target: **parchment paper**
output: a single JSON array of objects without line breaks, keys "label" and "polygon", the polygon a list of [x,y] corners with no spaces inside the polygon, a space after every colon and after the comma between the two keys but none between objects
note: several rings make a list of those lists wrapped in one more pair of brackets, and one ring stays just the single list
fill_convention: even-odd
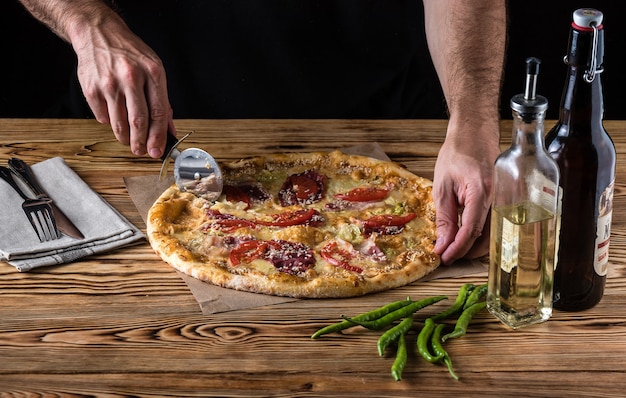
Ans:
[{"label": "parchment paper", "polygon": [[[199,304],[203,314],[210,314],[277,304],[295,301],[299,299],[244,292],[219,287],[202,281],[177,271],[188,286],[195,299]],[[125,184],[132,200],[145,222],[150,208],[154,202],[175,180],[171,176],[160,182],[158,174],[149,176],[138,176],[124,177]],[[487,267],[478,260],[461,260],[450,266],[441,266],[430,274],[416,282],[445,278],[450,278],[485,272]],[[345,153],[368,156],[379,159],[390,160],[377,142],[341,149]]]}]

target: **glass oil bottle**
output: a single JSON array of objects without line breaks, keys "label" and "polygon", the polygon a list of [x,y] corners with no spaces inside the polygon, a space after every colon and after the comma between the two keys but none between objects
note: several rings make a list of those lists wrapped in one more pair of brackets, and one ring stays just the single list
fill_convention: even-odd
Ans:
[{"label": "glass oil bottle", "polygon": [[559,191],[559,168],[546,151],[543,137],[545,112],[548,106],[547,99],[535,93],[540,62],[537,58],[527,58],[526,63],[526,85],[524,94],[515,95],[511,100],[513,119],[513,134],[512,145],[497,158],[494,169],[492,212],[491,221],[490,261],[487,302],[488,310],[505,324],[513,329],[548,320],[552,313],[553,274],[557,249],[557,231],[560,218]]}]

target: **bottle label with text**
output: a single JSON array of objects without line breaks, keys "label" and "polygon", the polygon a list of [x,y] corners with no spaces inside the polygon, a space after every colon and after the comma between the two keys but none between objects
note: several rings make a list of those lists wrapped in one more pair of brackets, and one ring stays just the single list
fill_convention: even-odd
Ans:
[{"label": "bottle label with text", "polygon": [[596,273],[601,276],[606,276],[608,269],[609,247],[612,216],[613,204],[614,182],[611,182],[603,192],[598,203],[598,216],[595,247],[594,266]]}]

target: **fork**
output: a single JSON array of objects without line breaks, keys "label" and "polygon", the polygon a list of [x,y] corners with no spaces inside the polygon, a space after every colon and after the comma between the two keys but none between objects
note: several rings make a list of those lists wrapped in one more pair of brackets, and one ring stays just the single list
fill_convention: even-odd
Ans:
[{"label": "fork", "polygon": [[52,215],[51,207],[48,200],[42,199],[31,199],[26,195],[12,177],[12,174],[8,168],[0,166],[0,177],[8,183],[23,199],[22,208],[31,225],[37,234],[40,242],[48,241],[56,239],[60,237],[55,221]]}]

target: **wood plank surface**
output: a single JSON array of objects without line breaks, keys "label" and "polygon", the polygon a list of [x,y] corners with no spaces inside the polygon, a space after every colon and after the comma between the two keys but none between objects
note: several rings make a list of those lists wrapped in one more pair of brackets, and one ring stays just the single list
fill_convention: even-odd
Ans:
[{"label": "wood plank surface", "polygon": [[[444,294],[453,297],[464,282],[485,283],[487,273],[418,283],[374,295],[344,300],[307,300],[204,316],[184,281],[144,243],[72,263],[20,273],[7,263],[0,263],[0,397],[148,396],[291,397],[394,397],[439,396],[618,397],[626,395],[626,163],[626,121],[607,121],[605,125],[619,151],[609,270],[605,298],[593,309],[576,313],[556,312],[548,322],[516,331],[508,330],[485,311],[475,318],[467,335],[446,345],[461,381],[452,380],[445,367],[426,363],[411,348],[402,382],[395,382],[390,375],[392,353],[379,357],[375,348],[379,333],[358,328],[311,341],[310,335],[319,328],[338,319],[341,314],[356,314],[397,299]],[[377,141],[389,156],[416,173],[431,178],[435,160],[445,133],[445,120],[176,120],[179,132],[194,131],[183,146],[208,149],[220,162],[269,152],[328,150]],[[144,230],[144,223],[129,197],[121,177],[159,174],[160,161],[131,155],[129,149],[116,142],[109,128],[90,120],[0,119],[0,164],[16,155],[30,164],[61,155],[83,179],[132,222]],[[511,121],[502,122],[503,148],[511,139]],[[423,311],[422,317],[436,312],[448,304],[438,304]],[[417,327],[409,333],[410,349],[417,335]]]}]

